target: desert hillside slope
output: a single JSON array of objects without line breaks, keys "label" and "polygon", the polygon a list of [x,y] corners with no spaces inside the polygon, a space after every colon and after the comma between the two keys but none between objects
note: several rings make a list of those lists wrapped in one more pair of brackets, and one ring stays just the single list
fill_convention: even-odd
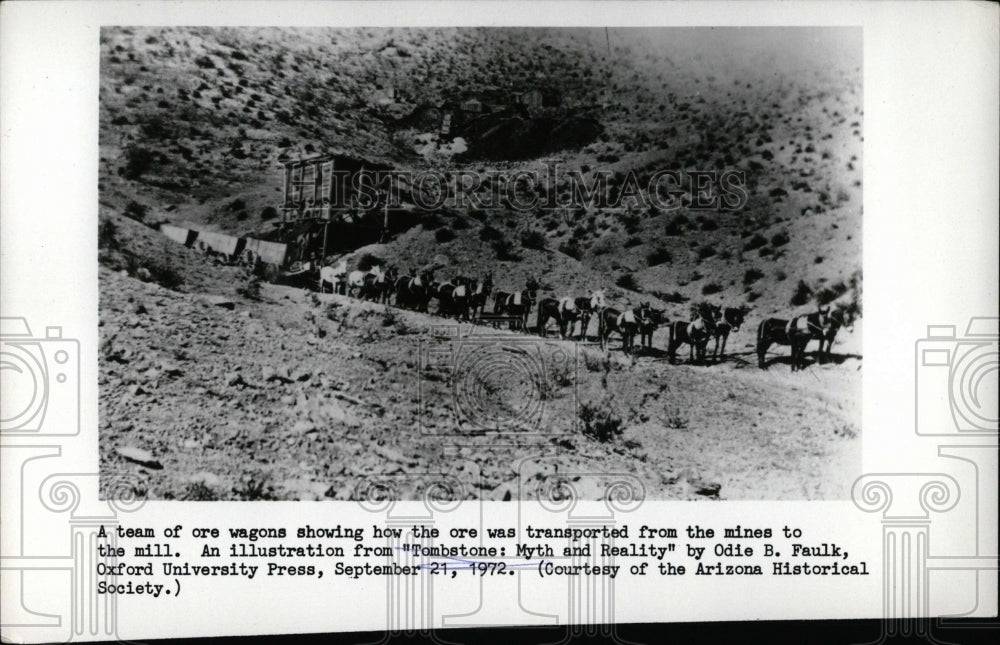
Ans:
[{"label": "desert hillside slope", "polygon": [[[158,499],[355,499],[374,474],[398,475],[403,498],[417,494],[416,473],[447,472],[462,484],[458,497],[529,498],[566,472],[587,499],[603,496],[601,473],[631,473],[651,499],[844,499],[860,466],[860,325],[838,336],[834,361],[790,374],[782,346],[772,369],[758,371],[752,349],[756,324],[769,315],[788,317],[833,302],[861,304],[863,114],[860,36],[819,30],[297,29],[105,28],[101,34],[99,201],[100,377],[102,486],[117,471],[137,475],[141,492]],[[602,287],[613,306],[650,302],[672,319],[685,319],[695,301],[752,306],[746,325],[730,337],[727,360],[707,366],[666,364],[664,328],[654,334],[654,351],[638,357],[550,338],[526,341],[546,371],[539,425],[550,434],[510,445],[455,428],[455,381],[445,369],[423,365],[423,350],[448,347],[440,317],[260,282],[239,270],[170,241],[155,229],[160,222],[243,235],[270,230],[283,195],[280,159],[336,150],[405,170],[445,173],[538,170],[555,164],[590,179],[606,171],[613,194],[630,174],[642,183],[659,170],[741,172],[747,200],[736,210],[697,207],[686,197],[672,210],[627,203],[553,210],[457,207],[412,213],[412,224],[377,244],[352,249],[343,256],[352,267],[375,258],[403,269],[437,263],[439,277],[493,274],[498,289],[512,290],[535,277],[544,296],[582,295]],[[488,409],[514,409],[532,385],[505,371],[473,389]],[[443,114],[472,99],[504,105],[453,122],[454,145],[428,146]],[[538,112],[509,107],[508,96],[532,90],[545,98]],[[540,194],[567,197],[570,187],[562,175],[534,187]],[[510,332],[496,331],[501,342],[522,342]]]}]

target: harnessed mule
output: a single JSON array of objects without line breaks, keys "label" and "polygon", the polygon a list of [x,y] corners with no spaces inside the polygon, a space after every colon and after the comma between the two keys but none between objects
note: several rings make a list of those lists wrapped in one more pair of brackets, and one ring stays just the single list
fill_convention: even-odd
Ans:
[{"label": "harnessed mule", "polygon": [[[519,326],[526,330],[528,317],[531,307],[537,297],[538,283],[530,278],[526,283],[526,290],[511,293],[503,292],[497,292],[494,298],[494,314],[513,316],[519,318]],[[514,329],[514,323],[511,323],[511,328]]]},{"label": "harnessed mule", "polygon": [[640,346],[644,349],[652,349],[652,342],[653,334],[658,327],[665,322],[670,322],[664,320],[664,315],[665,311],[651,308],[647,305],[648,311],[645,319],[641,321],[639,329],[640,341]]},{"label": "harnessed mule", "polygon": [[622,312],[612,307],[606,307],[599,312],[598,317],[598,333],[601,350],[605,349],[608,340],[611,334],[619,331],[618,320]]},{"label": "harnessed mule", "polygon": [[426,313],[427,308],[429,288],[432,276],[430,272],[425,271],[415,276],[405,276],[397,280],[396,285],[396,305],[402,307],[425,311]]},{"label": "harnessed mule", "polygon": [[598,290],[591,293],[590,297],[578,297],[572,300],[576,314],[572,319],[568,321],[568,335],[572,338],[572,326],[575,321],[579,321],[580,325],[579,340],[585,340],[590,320],[594,314],[607,306],[603,290]]},{"label": "harnessed mule", "polygon": [[726,344],[728,337],[731,332],[739,332],[745,320],[746,315],[749,311],[749,307],[743,306],[738,307],[729,307],[724,309],[721,319],[716,323],[714,335],[715,343],[713,354],[713,360],[717,360],[724,357]]},{"label": "harnessed mule", "polygon": [[771,344],[789,345],[791,349],[791,370],[796,371],[805,368],[805,350],[809,341],[814,339],[822,341],[829,332],[829,308],[809,314],[797,316],[789,320],[770,318],[763,320],[758,327],[756,349],[758,357],[758,364],[761,369],[766,369],[765,355]]},{"label": "harnessed mule", "polygon": [[395,279],[395,270],[390,268],[385,271],[371,272],[364,276],[362,287],[358,295],[362,300],[372,300],[379,303],[388,301],[388,292],[393,284]]},{"label": "harnessed mule", "polygon": [[483,280],[476,285],[469,297],[469,310],[473,320],[478,319],[484,310],[493,287],[492,274],[488,274]]},{"label": "harnessed mule", "polygon": [[546,327],[549,320],[554,318],[559,328],[560,337],[565,338],[566,332],[566,322],[563,317],[562,306],[562,301],[552,297],[542,299],[538,303],[536,322],[537,333],[543,337],[546,337],[547,333]]},{"label": "harnessed mule", "polygon": [[818,355],[818,359],[821,364],[828,361],[832,352],[832,346],[838,331],[843,327],[847,327],[848,331],[852,331],[856,320],[856,313],[853,307],[848,306],[838,306],[829,315],[827,332],[820,340],[820,345]]},{"label": "harnessed mule", "polygon": [[688,322],[682,321],[675,321],[669,325],[668,358],[671,363],[675,362],[676,351],[684,342],[690,346],[690,362],[705,362],[707,345],[714,332],[719,310],[718,306],[703,304],[696,307],[692,313],[696,319]]},{"label": "harnessed mule", "polygon": [[341,293],[344,286],[347,269],[347,264],[346,260],[341,260],[341,262],[335,266],[325,266],[320,269],[320,291],[324,294],[326,291],[327,285],[329,285],[331,293]]},{"label": "harnessed mule", "polygon": [[620,314],[617,321],[617,325],[623,341],[623,353],[628,354],[633,353],[635,336],[640,334],[642,330],[650,325],[650,315],[651,309],[648,304],[644,303],[638,307],[627,310]]},{"label": "harnessed mule", "polygon": [[365,291],[366,280],[371,276],[377,276],[381,274],[380,266],[375,265],[367,272],[360,270],[356,270],[349,273],[347,279],[346,295],[360,297]]}]

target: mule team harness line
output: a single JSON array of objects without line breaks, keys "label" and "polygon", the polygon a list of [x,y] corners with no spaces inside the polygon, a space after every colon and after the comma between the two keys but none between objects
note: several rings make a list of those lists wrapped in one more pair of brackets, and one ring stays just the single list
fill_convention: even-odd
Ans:
[{"label": "mule team harness line", "polygon": [[824,327],[809,321],[808,316],[796,316],[786,324],[785,331],[787,336],[791,338],[793,326],[798,327],[799,320],[805,317],[805,324],[807,329],[814,331],[824,336]]}]

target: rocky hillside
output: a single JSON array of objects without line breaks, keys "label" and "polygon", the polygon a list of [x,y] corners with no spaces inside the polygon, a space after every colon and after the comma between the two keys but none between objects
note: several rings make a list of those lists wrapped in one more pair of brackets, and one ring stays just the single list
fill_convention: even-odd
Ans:
[{"label": "rocky hillside", "polygon": [[[643,207],[571,209],[567,212],[458,209],[426,216],[421,225],[388,244],[384,254],[402,265],[439,252],[455,271],[494,270],[520,284],[523,275],[537,275],[556,294],[614,284],[618,303],[647,299],[683,312],[688,300],[704,297],[753,304],[758,312],[778,312],[842,297],[858,300],[860,287],[862,107],[859,36],[822,30],[462,29],[206,29],[108,28],[102,31],[101,104],[101,209],[105,213],[145,209],[147,218],[242,233],[265,227],[281,197],[280,155],[339,150],[409,169],[531,169],[550,162],[586,175],[610,171],[612,190],[631,171],[642,182],[657,170],[737,170],[746,174],[747,203],[737,212],[697,209],[688,204],[669,212]],[[455,128],[470,137],[463,154],[421,156],[421,142],[444,108],[471,97],[502,102],[508,93],[538,89],[550,104],[537,119],[501,112]],[[566,180],[537,189],[567,196]]]},{"label": "rocky hillside", "polygon": [[[809,375],[793,374],[781,363],[764,373],[744,351],[716,366],[669,365],[654,354],[635,359],[566,341],[521,338],[507,331],[478,327],[465,349],[455,350],[453,330],[444,319],[333,295],[255,282],[180,247],[157,252],[161,239],[154,230],[119,220],[114,233],[104,224],[100,293],[100,449],[102,483],[123,472],[131,475],[139,494],[154,499],[365,499],[370,488],[391,484],[394,496],[411,500],[434,477],[452,482],[448,496],[498,500],[549,496],[556,485],[584,499],[602,499],[611,483],[625,478],[648,499],[845,499],[860,468],[859,406],[860,373],[855,358],[812,368]],[[480,434],[468,419],[517,416],[528,398],[538,405],[529,417],[538,436]],[[117,257],[138,257],[138,249],[148,258],[112,270]],[[462,369],[464,358],[475,357],[483,369]],[[506,354],[502,363],[477,353],[491,351]],[[483,333],[490,342],[474,342]]]},{"label": "rocky hillside", "polygon": [[[416,496],[421,473],[445,473],[462,483],[454,497],[533,498],[566,481],[585,499],[604,497],[603,474],[630,473],[653,499],[845,499],[860,467],[860,329],[838,336],[835,361],[792,374],[781,358],[768,372],[756,369],[752,349],[756,324],[767,315],[798,313],[835,300],[861,305],[862,135],[860,30],[784,29],[353,29],[104,28],[101,33],[99,223],[101,473],[137,473],[142,493],[156,499],[358,499],[374,476],[397,477],[399,498]],[[727,360],[704,367],[663,361],[666,332],[656,332],[653,350],[636,359],[589,344],[532,338],[523,342],[501,330],[490,346],[511,354],[466,382],[440,366],[425,366],[422,351],[451,349],[438,317],[280,285],[270,285],[167,239],[155,229],[161,221],[242,235],[272,228],[282,193],[280,158],[337,150],[401,169],[442,173],[541,170],[555,163],[590,180],[607,172],[612,195],[660,170],[743,172],[746,200],[737,211],[697,207],[689,194],[672,210],[632,203],[551,210],[460,207],[413,213],[411,224],[381,243],[351,249],[345,256],[351,266],[376,260],[405,269],[436,263],[439,277],[492,273],[498,289],[518,288],[530,277],[542,283],[542,296],[580,295],[602,287],[615,307],[648,300],[679,320],[696,299],[753,307],[744,328],[729,339]],[[533,391],[543,403],[536,426],[551,434],[506,444],[457,426],[460,385],[484,411],[515,413]],[[572,189],[563,174],[516,190],[565,199]],[[482,113],[455,117],[448,137],[441,139],[440,121],[472,98],[483,104]],[[526,350],[544,377],[533,384],[515,369]],[[517,92],[537,92],[535,105],[511,105]],[[481,191],[501,188],[488,178]]]}]

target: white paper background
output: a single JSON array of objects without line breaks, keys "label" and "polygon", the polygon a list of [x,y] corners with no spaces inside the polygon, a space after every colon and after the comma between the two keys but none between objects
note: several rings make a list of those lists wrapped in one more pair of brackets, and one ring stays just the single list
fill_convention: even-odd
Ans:
[{"label": "white paper background", "polygon": [[[863,444],[865,473],[948,473],[963,493],[953,510],[932,519],[932,556],[996,555],[996,506],[990,518],[975,515],[976,475],[996,491],[996,471],[939,457],[939,446],[956,441],[914,434],[914,344],[931,324],[957,324],[960,335],[971,316],[996,315],[998,235],[998,26],[996,6],[989,3],[492,3],[79,3],[6,3],[2,5],[0,139],[0,305],[4,316],[25,316],[37,335],[48,325],[61,325],[65,337],[80,339],[82,372],[80,437],[47,442],[5,438],[3,457],[3,608],[5,635],[31,640],[146,637],[381,629],[405,624],[386,613],[387,583],[379,578],[360,582],[273,580],[243,586],[221,579],[213,585],[188,582],[179,599],[119,599],[115,620],[73,623],[65,558],[51,572],[31,555],[70,553],[67,512],[40,511],[35,487],[51,473],[75,473],[84,506],[96,505],[97,439],[97,144],[99,31],[100,25],[520,25],[607,26],[700,25],[858,25],[864,28],[864,363]],[[714,577],[618,579],[614,604],[573,612],[565,581],[540,583],[526,574],[470,586],[434,584],[430,625],[460,625],[528,623],[679,621],[712,619],[882,617],[882,513],[864,513],[848,502],[722,503],[649,502],[617,521],[684,528],[687,524],[780,526],[793,521],[809,534],[844,542],[874,569],[868,578],[719,579]],[[383,524],[385,515],[366,514],[354,504],[332,503],[149,503],[123,519],[128,525],[226,526],[266,518],[268,526]],[[472,504],[437,521],[442,525],[522,526],[532,521],[560,526],[552,514],[528,504]],[[974,571],[928,578],[933,613],[971,611],[976,600]],[[979,591],[979,615],[996,613],[996,572]],[[25,445],[56,445],[61,454],[24,465]],[[61,617],[38,628],[37,613]]]}]

